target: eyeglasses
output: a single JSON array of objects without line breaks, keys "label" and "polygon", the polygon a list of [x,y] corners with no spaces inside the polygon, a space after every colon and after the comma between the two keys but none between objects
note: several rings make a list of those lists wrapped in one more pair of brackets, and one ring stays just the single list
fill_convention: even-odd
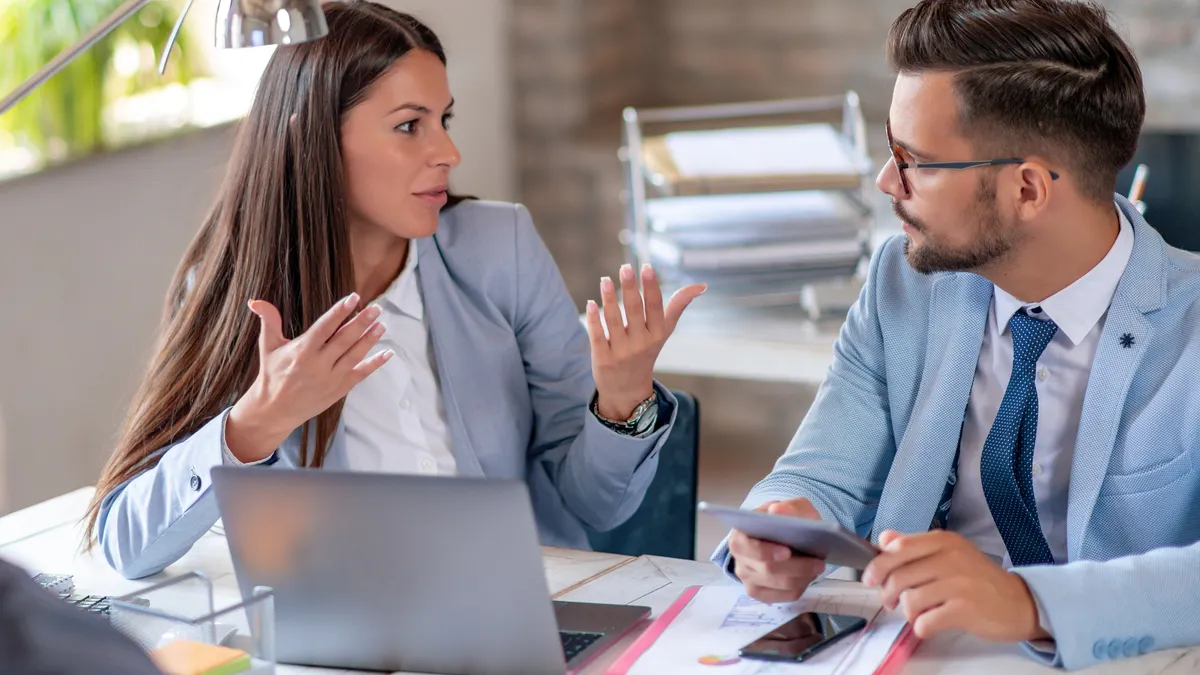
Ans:
[{"label": "eyeglasses", "polygon": [[[902,188],[906,197],[912,193],[905,170],[910,169],[933,169],[962,170],[986,166],[1023,164],[1026,160],[1022,158],[1009,158],[986,160],[947,162],[927,162],[905,161],[894,143],[889,119],[886,123],[886,130],[888,145],[897,168]],[[1051,180],[1056,180],[1060,177],[1056,172],[1050,171]]]}]

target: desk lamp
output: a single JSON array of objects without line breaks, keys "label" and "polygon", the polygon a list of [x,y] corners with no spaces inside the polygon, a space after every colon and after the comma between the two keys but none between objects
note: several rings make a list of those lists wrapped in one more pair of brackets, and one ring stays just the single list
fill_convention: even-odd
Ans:
[{"label": "desk lamp", "polygon": [[[317,39],[327,34],[328,29],[319,0],[219,0],[216,16],[216,45],[220,48],[234,48],[297,43]],[[0,102],[0,114],[6,112],[31,92],[151,1],[149,0],[128,0],[71,46],[67,48]],[[179,31],[193,1],[188,0],[163,51],[159,67],[160,75],[165,69],[167,60]]]}]

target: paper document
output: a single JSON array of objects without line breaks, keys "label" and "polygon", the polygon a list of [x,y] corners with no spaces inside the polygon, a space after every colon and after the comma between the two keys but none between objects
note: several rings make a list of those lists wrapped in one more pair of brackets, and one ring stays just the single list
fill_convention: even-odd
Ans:
[{"label": "paper document", "polygon": [[669,237],[678,245],[684,248],[752,245],[840,238],[853,239],[869,228],[870,220],[855,209],[840,195],[814,191],[673,197],[653,199],[646,202],[647,223],[655,234]]},{"label": "paper document", "polygon": [[[655,640],[625,672],[629,675],[660,675],[664,673],[683,675],[869,675],[880,666],[905,626],[903,616],[886,611],[881,612],[877,593],[861,588],[813,586],[799,602],[767,605],[748,598],[741,586],[722,585],[702,587]],[[848,636],[823,649],[803,663],[786,663],[740,659],[738,649],[801,613],[810,611],[871,617],[878,616],[865,632]]]},{"label": "paper document", "polygon": [[806,124],[801,125],[673,132],[665,135],[665,143],[681,177],[833,174],[857,175],[870,170],[869,161],[850,146],[837,130],[827,124]]},{"label": "paper document", "polygon": [[651,236],[648,247],[650,254],[657,261],[670,266],[688,268],[694,271],[702,269],[709,270],[775,267],[793,267],[807,265],[849,264],[853,265],[867,254],[862,242],[855,238],[834,239],[821,241],[781,242],[764,245],[750,245],[719,248],[684,250],[667,237]]},{"label": "paper document", "polygon": [[851,207],[844,196],[830,191],[790,191],[740,194],[724,194],[657,198],[646,201],[646,215],[654,230],[668,232],[684,229],[767,227],[787,227],[808,226],[814,223],[833,224],[858,228],[864,219],[863,215]]}]

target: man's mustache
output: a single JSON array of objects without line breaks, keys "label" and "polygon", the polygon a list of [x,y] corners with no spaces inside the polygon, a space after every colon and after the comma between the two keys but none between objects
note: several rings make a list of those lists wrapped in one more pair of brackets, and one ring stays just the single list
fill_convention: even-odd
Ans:
[{"label": "man's mustache", "polygon": [[919,223],[908,215],[898,201],[892,199],[891,205],[894,215],[904,223],[907,224],[917,231],[923,230]]}]

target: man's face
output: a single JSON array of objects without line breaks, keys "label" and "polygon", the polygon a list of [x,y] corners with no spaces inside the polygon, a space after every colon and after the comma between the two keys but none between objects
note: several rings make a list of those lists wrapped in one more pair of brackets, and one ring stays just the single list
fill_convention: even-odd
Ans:
[{"label": "man's face", "polygon": [[[1004,259],[1020,241],[1020,231],[1014,226],[1014,214],[1002,214],[996,198],[999,169],[992,168],[957,170],[909,168],[903,172],[909,188],[906,194],[896,162],[888,161],[877,178],[877,187],[892,198],[893,209],[909,238],[904,251],[909,264],[919,272],[978,270]],[[948,72],[915,75],[900,74],[897,79],[890,111],[890,124],[895,150],[903,162],[935,162],[992,159],[977,156],[970,142],[961,136],[958,121],[958,103],[953,91],[953,75]]]}]

